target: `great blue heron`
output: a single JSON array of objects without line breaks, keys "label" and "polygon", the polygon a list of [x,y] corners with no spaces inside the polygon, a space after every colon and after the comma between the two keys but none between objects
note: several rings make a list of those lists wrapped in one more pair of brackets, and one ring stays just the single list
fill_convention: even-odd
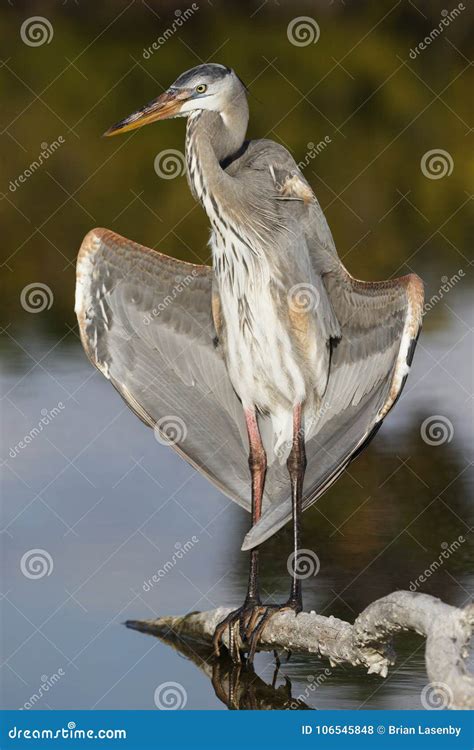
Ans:
[{"label": "great blue heron", "polygon": [[83,345],[91,361],[109,379],[135,413],[148,425],[167,435],[166,418],[177,421],[174,448],[230,498],[251,512],[252,524],[241,549],[251,551],[248,591],[244,604],[217,627],[214,641],[216,652],[227,625],[234,657],[238,660],[237,627],[251,661],[262,629],[277,607],[261,604],[258,586],[258,546],[292,518],[294,527],[293,572],[289,599],[283,606],[298,612],[303,608],[298,558],[302,511],[311,506],[371,439],[400,394],[407,376],[421,324],[424,285],[414,274],[381,282],[354,280],[338,258],[333,239],[317,199],[289,152],[271,140],[245,140],[248,120],[246,89],[234,71],[222,65],[205,64],[181,74],[165,93],[110,128],[105,135],[123,133],[158,120],[187,116],[186,157],[188,184],[210,219],[213,268],[175,260],[104,229],[94,229],[85,237],[78,258],[76,307]]}]

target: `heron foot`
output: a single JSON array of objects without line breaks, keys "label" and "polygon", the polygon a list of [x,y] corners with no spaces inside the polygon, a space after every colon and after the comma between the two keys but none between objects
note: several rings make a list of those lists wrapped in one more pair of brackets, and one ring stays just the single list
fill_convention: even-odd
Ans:
[{"label": "heron foot", "polygon": [[228,652],[235,663],[242,663],[242,653],[247,653],[247,664],[253,664],[254,657],[262,634],[267,623],[276,613],[287,610],[294,611],[296,615],[301,609],[301,605],[291,600],[283,604],[263,604],[258,601],[246,601],[241,607],[233,611],[216,627],[213,638],[214,654],[220,657],[220,648],[225,631],[228,630]]}]

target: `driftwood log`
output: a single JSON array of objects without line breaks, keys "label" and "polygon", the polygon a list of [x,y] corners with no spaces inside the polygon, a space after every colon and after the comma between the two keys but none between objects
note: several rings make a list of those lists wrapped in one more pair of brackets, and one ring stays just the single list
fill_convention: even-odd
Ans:
[{"label": "driftwood log", "polygon": [[[331,665],[346,664],[365,668],[369,672],[385,677],[396,660],[391,641],[395,635],[403,631],[414,631],[426,638],[425,659],[429,683],[426,695],[427,707],[443,707],[455,709],[474,708],[474,675],[468,672],[465,660],[468,654],[468,646],[474,627],[474,603],[462,609],[453,607],[429,595],[404,591],[397,591],[370,604],[351,624],[331,616],[325,617],[312,612],[302,612],[296,616],[291,612],[285,611],[274,615],[264,628],[259,645],[259,650],[289,651],[309,654],[328,659]],[[166,616],[153,620],[126,622],[128,627],[157,636],[169,642],[174,640],[194,642],[202,647],[210,647],[215,626],[229,613],[230,609],[221,607],[207,612],[195,612],[182,616]]]}]

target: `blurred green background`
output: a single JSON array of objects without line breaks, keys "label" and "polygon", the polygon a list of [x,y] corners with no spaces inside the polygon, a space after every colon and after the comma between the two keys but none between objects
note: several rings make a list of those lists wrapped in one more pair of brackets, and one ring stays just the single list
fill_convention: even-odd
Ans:
[{"label": "blurred green background", "polygon": [[[119,139],[105,140],[100,135],[111,124],[161,92],[183,71],[206,59],[233,66],[250,88],[250,137],[270,137],[287,145],[298,163],[306,158],[309,143],[317,143],[327,136],[332,140],[304,169],[325,210],[340,253],[352,273],[363,278],[382,278],[415,269],[437,290],[440,276],[455,273],[465,262],[473,225],[468,196],[474,170],[470,126],[473,79],[468,57],[472,18],[469,8],[414,60],[408,54],[442,18],[443,3],[290,3],[204,2],[148,60],[142,53],[192,5],[163,2],[47,2],[4,4],[0,34],[2,52],[1,83],[2,179],[0,209],[4,263],[3,321],[31,325],[31,318],[19,305],[19,292],[30,280],[45,282],[54,292],[55,305],[34,323],[58,331],[74,322],[71,302],[74,283],[74,260],[84,233],[94,226],[104,226],[179,258],[209,261],[207,218],[191,197],[184,176],[169,180],[159,179],[154,169],[154,157],[163,150],[184,148],[184,120],[161,123]],[[26,17],[35,14],[50,18],[55,33],[50,42],[33,48],[20,41],[20,26]],[[321,32],[317,43],[299,47],[288,42],[287,27],[292,18],[306,15],[316,18]],[[419,162],[430,149],[444,149],[455,163],[452,173],[439,181],[425,178]],[[50,144],[61,136],[65,143],[13,193],[9,186],[40,154],[42,142]]]}]

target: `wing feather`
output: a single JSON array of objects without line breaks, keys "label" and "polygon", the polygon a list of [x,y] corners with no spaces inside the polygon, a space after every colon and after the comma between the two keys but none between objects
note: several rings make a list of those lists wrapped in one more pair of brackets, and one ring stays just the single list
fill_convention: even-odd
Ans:
[{"label": "wing feather", "polygon": [[[330,487],[343,471],[375,434],[400,394],[408,373],[415,344],[420,330],[423,301],[423,286],[421,280],[414,274],[388,281],[378,282],[362,282],[352,278],[341,264],[337,264],[332,272],[323,276],[328,295],[341,328],[341,337],[333,344],[328,384],[322,403],[307,431],[306,440],[306,453],[308,462],[305,479],[303,509],[307,509]],[[272,535],[291,518],[291,501],[288,497],[284,502],[270,503],[259,521],[246,536],[242,548],[249,549],[259,544]]]},{"label": "wing feather", "polygon": [[[164,439],[175,429],[179,438],[171,446],[228,496],[247,509],[249,505],[246,429],[241,405],[231,386],[222,358],[214,346],[215,330],[211,314],[212,269],[184,263],[130,241],[108,230],[95,229],[86,236],[80,249],[77,265],[76,309],[83,346],[91,361],[107,377],[137,416],[148,426],[161,428]],[[228,472],[229,463],[235,466],[234,471]]]}]

